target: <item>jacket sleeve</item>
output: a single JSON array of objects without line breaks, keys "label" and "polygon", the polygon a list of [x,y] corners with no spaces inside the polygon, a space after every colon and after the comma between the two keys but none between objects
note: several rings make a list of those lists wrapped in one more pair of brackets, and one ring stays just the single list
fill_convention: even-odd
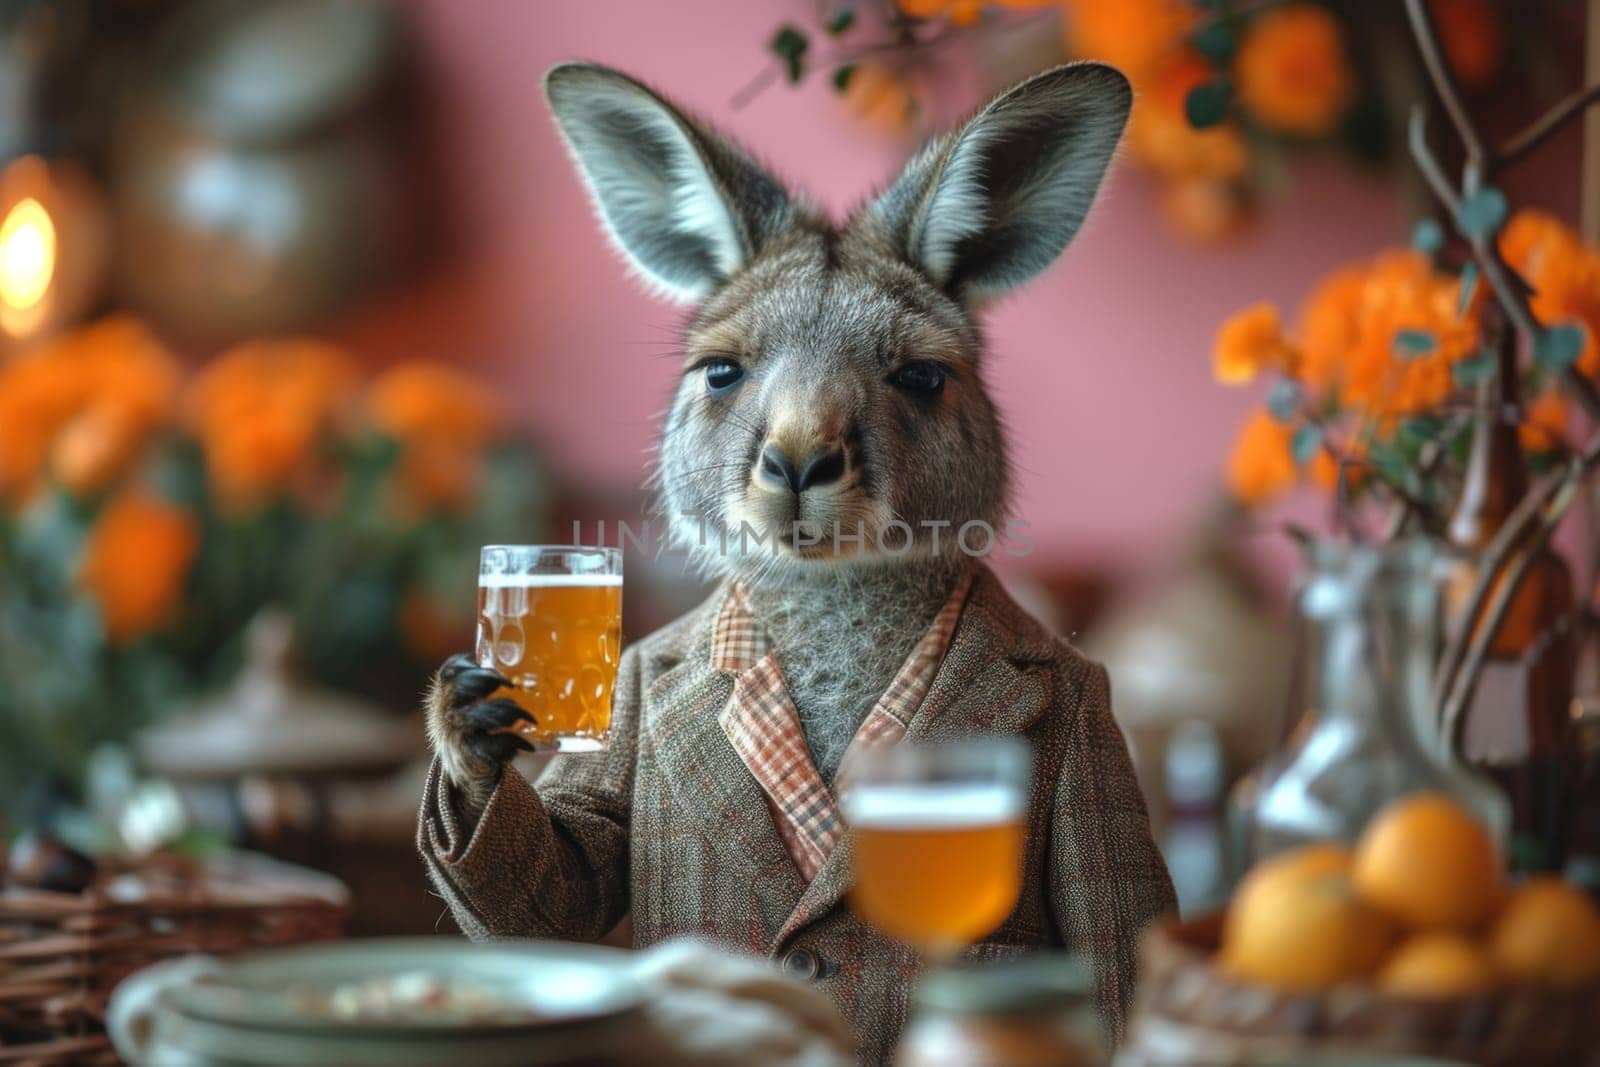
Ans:
[{"label": "jacket sleeve", "polygon": [[1131,998],[1135,984],[1138,941],[1147,924],[1177,906],[1168,870],[1152,838],[1146,807],[1122,734],[1112,715],[1108,675],[1103,667],[1083,660],[1077,712],[1067,717],[1065,753],[1055,786],[1049,861],[1050,904],[1067,947],[1091,964],[1096,987],[1097,1009],[1109,1044],[1120,1043],[1126,1031]]},{"label": "jacket sleeve", "polygon": [[596,941],[620,921],[629,909],[629,837],[641,691],[639,658],[631,648],[624,652],[614,693],[611,737],[605,752],[553,755],[536,788],[511,766],[504,767],[500,781],[475,826],[460,817],[437,759],[430,770],[421,807],[417,842],[431,879],[463,931],[475,940],[521,936]]}]

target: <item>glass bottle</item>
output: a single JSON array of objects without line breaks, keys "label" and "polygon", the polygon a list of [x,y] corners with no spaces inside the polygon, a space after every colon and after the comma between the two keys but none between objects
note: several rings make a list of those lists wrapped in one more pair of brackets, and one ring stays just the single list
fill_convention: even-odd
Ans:
[{"label": "glass bottle", "polygon": [[[1453,743],[1465,761],[1483,772],[1504,790],[1511,803],[1514,866],[1535,869],[1558,869],[1565,853],[1568,802],[1576,771],[1572,713],[1578,645],[1574,624],[1574,587],[1570,570],[1560,555],[1546,546],[1529,567],[1493,640]],[[1445,587],[1446,618],[1456,625],[1482,569],[1482,555],[1529,488],[1529,477],[1519,438],[1519,403],[1516,366],[1516,335],[1508,329],[1500,345],[1501,374],[1480,388],[1478,412],[1460,495],[1447,530],[1456,551]],[[1520,562],[1515,552],[1503,564],[1507,573]]]},{"label": "glass bottle", "polygon": [[1436,730],[1432,692],[1439,604],[1436,556],[1428,542],[1415,540],[1381,546],[1318,542],[1308,550],[1308,568],[1296,600],[1299,649],[1290,728],[1260,773],[1241,828],[1247,863],[1314,840],[1353,843],[1373,815],[1393,799],[1421,790],[1441,791],[1477,816],[1503,849],[1509,819],[1504,799],[1494,787],[1451,759]]}]

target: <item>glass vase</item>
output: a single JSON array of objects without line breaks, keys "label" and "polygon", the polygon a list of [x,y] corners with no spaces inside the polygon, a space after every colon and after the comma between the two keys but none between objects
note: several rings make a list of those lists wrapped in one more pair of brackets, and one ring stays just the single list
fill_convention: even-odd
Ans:
[{"label": "glass vase", "polygon": [[1501,792],[1455,760],[1440,737],[1432,689],[1439,634],[1439,567],[1431,545],[1420,540],[1381,546],[1318,542],[1308,550],[1308,566],[1296,596],[1297,660],[1286,733],[1258,776],[1241,814],[1247,863],[1315,840],[1353,843],[1374,814],[1399,796],[1426,790],[1444,793],[1478,818],[1490,831],[1504,856],[1509,828],[1509,810]]}]

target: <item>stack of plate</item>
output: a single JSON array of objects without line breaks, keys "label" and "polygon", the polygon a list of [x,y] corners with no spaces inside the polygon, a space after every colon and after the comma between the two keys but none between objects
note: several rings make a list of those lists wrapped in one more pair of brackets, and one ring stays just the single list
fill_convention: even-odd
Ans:
[{"label": "stack of plate", "polygon": [[222,961],[201,956],[159,965],[133,975],[118,988],[111,1004],[109,1027],[119,1053],[132,1064],[165,1067],[267,1067],[313,1064],[397,1066],[458,1063],[574,1067],[618,1063],[628,1045],[637,1041],[641,988],[629,971],[630,954],[618,950],[540,942],[508,942],[489,945],[439,938],[359,941],[253,953]]}]

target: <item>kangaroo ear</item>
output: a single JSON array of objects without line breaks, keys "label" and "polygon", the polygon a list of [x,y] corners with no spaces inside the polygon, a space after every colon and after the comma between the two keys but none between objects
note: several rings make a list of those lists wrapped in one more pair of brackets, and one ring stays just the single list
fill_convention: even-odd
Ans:
[{"label": "kangaroo ear", "polygon": [[612,241],[647,281],[670,297],[686,301],[703,297],[745,263],[790,216],[790,202],[780,185],[737,148],[694,122],[644,86],[613,69],[569,62],[550,69],[544,86],[548,103]]},{"label": "kangaroo ear", "polygon": [[911,161],[895,184],[867,209],[868,221],[886,230],[908,261],[925,271],[937,285],[975,301],[998,295],[1032,278],[1052,263],[1074,237],[1092,205],[1127,120],[1133,98],[1128,81],[1118,70],[1099,63],[1074,63],[1043,72],[1006,91],[977,113],[962,129],[930,144]]}]

